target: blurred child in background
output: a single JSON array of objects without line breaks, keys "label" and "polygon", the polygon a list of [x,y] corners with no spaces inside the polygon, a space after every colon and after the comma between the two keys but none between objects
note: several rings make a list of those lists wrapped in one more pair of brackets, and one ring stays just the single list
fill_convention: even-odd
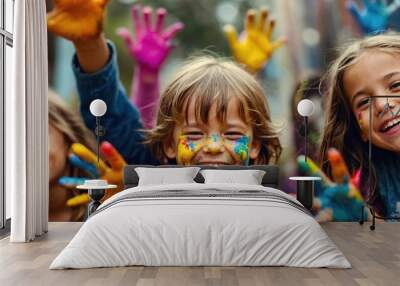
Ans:
[{"label": "blurred child in background", "polygon": [[78,167],[71,164],[69,160],[70,147],[74,143],[80,143],[94,150],[96,142],[94,137],[91,131],[87,129],[79,114],[75,112],[58,96],[51,90],[49,90],[48,106],[49,112],[49,221],[78,221],[82,219],[85,212],[85,208],[84,204],[72,207],[67,206],[67,201],[80,193],[77,189],[70,189],[58,182],[60,178],[65,176],[76,177],[87,177],[88,173]]}]

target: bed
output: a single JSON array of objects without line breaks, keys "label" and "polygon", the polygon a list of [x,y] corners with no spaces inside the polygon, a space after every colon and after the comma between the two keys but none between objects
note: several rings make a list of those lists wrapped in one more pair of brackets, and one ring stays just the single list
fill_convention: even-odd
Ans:
[{"label": "bed", "polygon": [[[229,183],[205,183],[202,175],[198,173],[193,183],[178,184],[138,185],[139,178],[136,171],[138,166],[126,166],[124,180],[126,189],[105,201],[84,224],[72,240],[50,265],[50,269],[112,267],[136,265],[153,266],[276,266],[350,268],[350,263],[300,202],[278,189],[278,166],[255,166],[247,167],[225,166],[221,169],[256,169],[265,171],[260,185]],[[202,169],[214,169],[217,167],[203,166]]]}]

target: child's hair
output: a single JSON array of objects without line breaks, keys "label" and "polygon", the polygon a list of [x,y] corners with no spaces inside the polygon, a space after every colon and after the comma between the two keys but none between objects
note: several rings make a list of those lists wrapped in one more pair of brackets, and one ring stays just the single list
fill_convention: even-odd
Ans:
[{"label": "child's hair", "polygon": [[174,128],[176,123],[183,122],[187,119],[189,102],[195,99],[195,117],[202,122],[207,123],[211,105],[216,104],[216,110],[219,121],[223,123],[226,119],[228,103],[231,98],[237,98],[240,102],[240,117],[252,126],[255,140],[259,139],[262,145],[258,158],[250,163],[261,164],[275,163],[278,159],[282,149],[278,135],[278,130],[272,123],[269,108],[262,88],[255,78],[236,64],[227,59],[210,56],[202,56],[189,59],[175,76],[161,95],[159,111],[155,128],[148,132],[147,142],[155,155],[163,164],[169,162],[162,146],[167,142],[171,142]]},{"label": "child's hair", "polygon": [[331,171],[330,166],[327,160],[327,152],[329,148],[334,147],[340,151],[351,173],[360,167],[363,177],[369,178],[369,181],[362,180],[362,190],[365,191],[366,186],[370,184],[373,186],[373,192],[367,196],[367,202],[374,205],[378,197],[376,190],[376,173],[372,165],[372,173],[368,175],[368,143],[363,141],[361,135],[361,130],[351,107],[349,100],[346,96],[344,90],[343,78],[345,70],[355,64],[363,53],[369,51],[381,51],[389,53],[400,53],[400,34],[390,33],[368,37],[354,42],[346,47],[331,66],[327,74],[328,85],[327,96],[328,96],[327,103],[328,111],[326,115],[324,133],[322,139],[319,157],[322,168],[327,174],[331,175]]},{"label": "child's hair", "polygon": [[[86,146],[91,150],[95,150],[96,143],[95,138],[93,134],[85,125],[78,113],[73,111],[53,90],[49,89],[48,96],[48,109],[49,123],[53,125],[56,129],[62,133],[67,145],[70,146],[74,143],[80,143]],[[88,175],[78,168],[71,167],[71,176],[79,176],[83,177]]]}]

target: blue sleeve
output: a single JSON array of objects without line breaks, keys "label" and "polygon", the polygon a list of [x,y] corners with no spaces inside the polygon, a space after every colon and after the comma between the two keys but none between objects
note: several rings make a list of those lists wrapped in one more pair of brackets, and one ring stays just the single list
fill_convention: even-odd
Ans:
[{"label": "blue sleeve", "polygon": [[116,50],[113,44],[109,42],[108,44],[110,51],[110,59],[104,68],[94,73],[87,73],[83,72],[79,65],[76,54],[73,59],[72,65],[76,80],[80,99],[80,108],[83,119],[89,129],[94,130],[96,123],[95,117],[90,112],[89,107],[91,102],[96,99],[102,99],[107,105],[107,112],[101,119],[101,123],[105,129],[105,135],[100,139],[108,141],[117,149],[129,164],[157,164],[157,161],[148,149],[143,143],[143,134],[140,130],[143,128],[138,110],[129,102],[124,89],[120,81],[117,66],[117,61]]}]

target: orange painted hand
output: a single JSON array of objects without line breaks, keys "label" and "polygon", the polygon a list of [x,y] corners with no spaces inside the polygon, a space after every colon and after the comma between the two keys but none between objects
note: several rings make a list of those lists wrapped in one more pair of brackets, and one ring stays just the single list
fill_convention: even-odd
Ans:
[{"label": "orange painted hand", "polygon": [[[94,178],[100,178],[106,180],[109,184],[113,184],[117,185],[117,188],[108,190],[103,200],[105,200],[123,189],[123,172],[126,162],[117,150],[108,142],[103,142],[100,146],[100,151],[105,161],[100,158],[98,163],[96,154],[83,145],[78,143],[72,144],[71,149],[70,163],[75,166],[84,170]],[[62,177],[59,181],[60,184],[68,187],[74,187],[79,184],[83,183],[84,179],[80,178]],[[67,201],[67,205],[71,207],[89,202],[88,194],[85,194],[74,197]]]},{"label": "orange painted hand", "polygon": [[275,20],[272,19],[267,22],[268,14],[268,8],[261,8],[257,22],[256,17],[257,12],[253,9],[248,10],[247,13],[245,23],[245,29],[238,38],[237,32],[234,26],[228,25],[224,26],[224,31],[228,40],[233,55],[238,62],[245,65],[246,68],[251,72],[256,73],[265,66],[275,50],[282,46],[287,41],[285,37],[281,37],[274,41],[271,41],[271,37],[275,24]]},{"label": "orange painted hand", "polygon": [[102,26],[104,13],[108,0],[54,0],[55,7],[47,16],[47,20],[48,30],[60,36],[72,41],[77,41],[77,40],[94,38],[100,35],[102,31]]}]

